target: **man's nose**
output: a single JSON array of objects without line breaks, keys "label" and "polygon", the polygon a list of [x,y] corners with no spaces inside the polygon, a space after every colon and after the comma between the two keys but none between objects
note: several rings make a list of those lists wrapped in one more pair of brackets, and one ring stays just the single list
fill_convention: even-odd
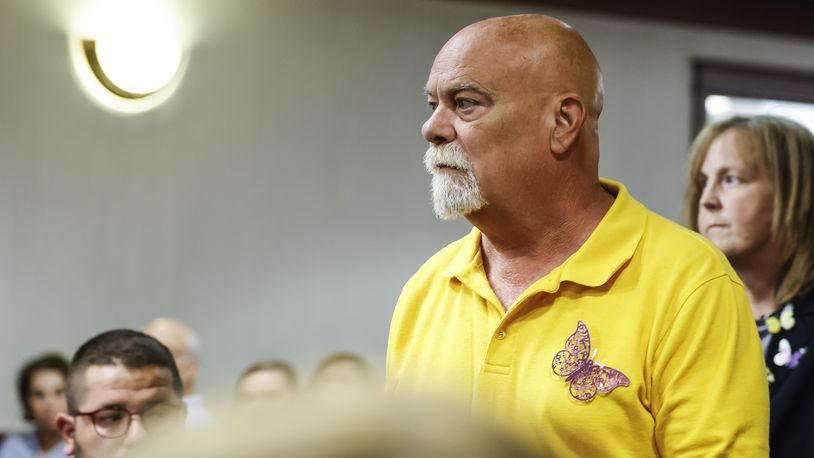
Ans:
[{"label": "man's nose", "polygon": [[453,113],[449,110],[445,109],[442,105],[438,105],[429,118],[422,127],[422,134],[425,139],[432,144],[437,145],[448,143],[455,139],[455,131],[452,122]]}]

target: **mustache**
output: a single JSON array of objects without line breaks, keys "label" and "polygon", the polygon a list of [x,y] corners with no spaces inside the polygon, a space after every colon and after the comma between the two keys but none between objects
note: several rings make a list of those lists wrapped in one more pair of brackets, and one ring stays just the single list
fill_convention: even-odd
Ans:
[{"label": "mustache", "polygon": [[456,145],[447,143],[440,145],[431,145],[425,153],[424,160],[425,167],[430,174],[437,172],[438,168],[443,166],[455,168],[467,172],[473,172],[473,165],[466,157],[462,149]]}]

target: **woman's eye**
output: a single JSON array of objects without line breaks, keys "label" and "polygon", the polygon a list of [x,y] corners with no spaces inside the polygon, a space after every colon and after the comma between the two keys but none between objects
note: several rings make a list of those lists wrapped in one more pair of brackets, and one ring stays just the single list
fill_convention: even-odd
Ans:
[{"label": "woman's eye", "polygon": [[428,102],[428,104],[427,104],[431,112],[434,112],[436,109],[438,105],[438,103],[436,102]]},{"label": "woman's eye", "polygon": [[738,176],[729,174],[731,175],[725,175],[723,182],[727,184],[737,184],[741,183],[742,180]]}]

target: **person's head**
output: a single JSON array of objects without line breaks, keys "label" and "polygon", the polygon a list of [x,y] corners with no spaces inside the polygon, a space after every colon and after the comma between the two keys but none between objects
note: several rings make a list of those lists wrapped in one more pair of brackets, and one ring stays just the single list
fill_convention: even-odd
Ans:
[{"label": "person's head", "polygon": [[361,356],[350,353],[337,353],[326,356],[317,366],[312,377],[312,387],[317,390],[319,394],[340,394],[367,388],[372,384],[374,377],[372,370],[366,360]]},{"label": "person's head", "polygon": [[73,358],[68,376],[67,395],[68,414],[59,414],[57,425],[66,443],[65,453],[82,458],[121,456],[148,431],[165,421],[182,427],[185,411],[182,401],[182,382],[173,358],[168,349],[155,339],[141,332],[123,329],[105,332],[90,339],[79,348]]},{"label": "person's head", "polygon": [[135,451],[134,457],[181,457],[346,458],[374,457],[383,458],[443,457],[448,458],[528,458],[537,456],[508,431],[499,429],[484,419],[476,418],[465,408],[446,401],[418,399],[388,399],[360,396],[353,403],[333,402],[323,399],[293,399],[281,402],[272,416],[266,407],[259,405],[220,414],[217,428],[190,431],[182,435],[159,438],[152,437]]},{"label": "person's head", "polygon": [[689,182],[684,202],[684,217],[689,226],[707,237],[720,248],[736,268],[772,258],[780,267],[775,297],[780,304],[807,292],[814,286],[814,159],[814,135],[804,127],[787,119],[771,116],[735,116],[706,126],[694,141],[691,150]]},{"label": "person's head", "polygon": [[65,393],[68,370],[68,361],[59,354],[46,354],[27,362],[20,370],[17,381],[18,394],[25,420],[33,422],[39,431],[52,431],[56,429],[55,421],[58,413],[67,411],[66,397]]},{"label": "person's head", "polygon": [[291,365],[281,361],[263,361],[251,365],[242,373],[238,380],[235,393],[236,403],[243,405],[271,401],[289,397],[296,391],[297,385],[296,375]]},{"label": "person's head", "polygon": [[199,351],[200,347],[200,341],[196,333],[182,322],[169,318],[158,318],[150,322],[144,329],[143,332],[155,338],[167,347],[174,357],[183,382],[185,396],[194,393],[197,387],[197,381],[200,365]]},{"label": "person's head", "polygon": [[598,121],[603,105],[602,77],[595,57],[582,37],[569,26],[553,18],[537,15],[521,15],[488,19],[466,27],[451,38],[436,56],[426,86],[429,107],[432,112],[422,129],[423,136],[431,144],[425,156],[425,165],[431,174],[434,210],[440,218],[450,219],[490,209],[496,214],[510,213],[568,189],[572,192],[586,186],[595,186],[598,181]]}]

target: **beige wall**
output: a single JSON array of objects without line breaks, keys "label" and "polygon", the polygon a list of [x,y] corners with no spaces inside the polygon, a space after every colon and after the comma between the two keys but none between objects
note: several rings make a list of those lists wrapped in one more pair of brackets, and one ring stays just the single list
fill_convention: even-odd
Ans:
[{"label": "beige wall", "polygon": [[[456,29],[479,18],[531,9],[450,2],[178,0],[193,36],[188,70],[178,92],[162,107],[140,116],[116,116],[95,106],[78,87],[70,68],[65,33],[67,18],[85,2],[70,0],[0,0],[0,329],[0,428],[20,427],[12,383],[17,368],[24,358],[52,348],[70,354],[86,337],[114,327],[139,327],[158,314],[180,317],[199,330],[204,344],[203,388],[207,391],[230,389],[235,376],[252,360],[267,357],[291,358],[306,372],[323,353],[340,349],[361,352],[382,365],[390,313],[403,282],[434,251],[467,231],[467,224],[436,222],[428,205],[428,179],[420,164],[425,145],[418,130],[427,113],[421,91],[434,53]],[[607,99],[601,129],[603,175],[624,181],[643,202],[670,218],[678,215],[689,129],[690,57],[703,56],[814,69],[814,42],[737,32],[601,16],[547,8],[583,32],[605,69]]]}]

